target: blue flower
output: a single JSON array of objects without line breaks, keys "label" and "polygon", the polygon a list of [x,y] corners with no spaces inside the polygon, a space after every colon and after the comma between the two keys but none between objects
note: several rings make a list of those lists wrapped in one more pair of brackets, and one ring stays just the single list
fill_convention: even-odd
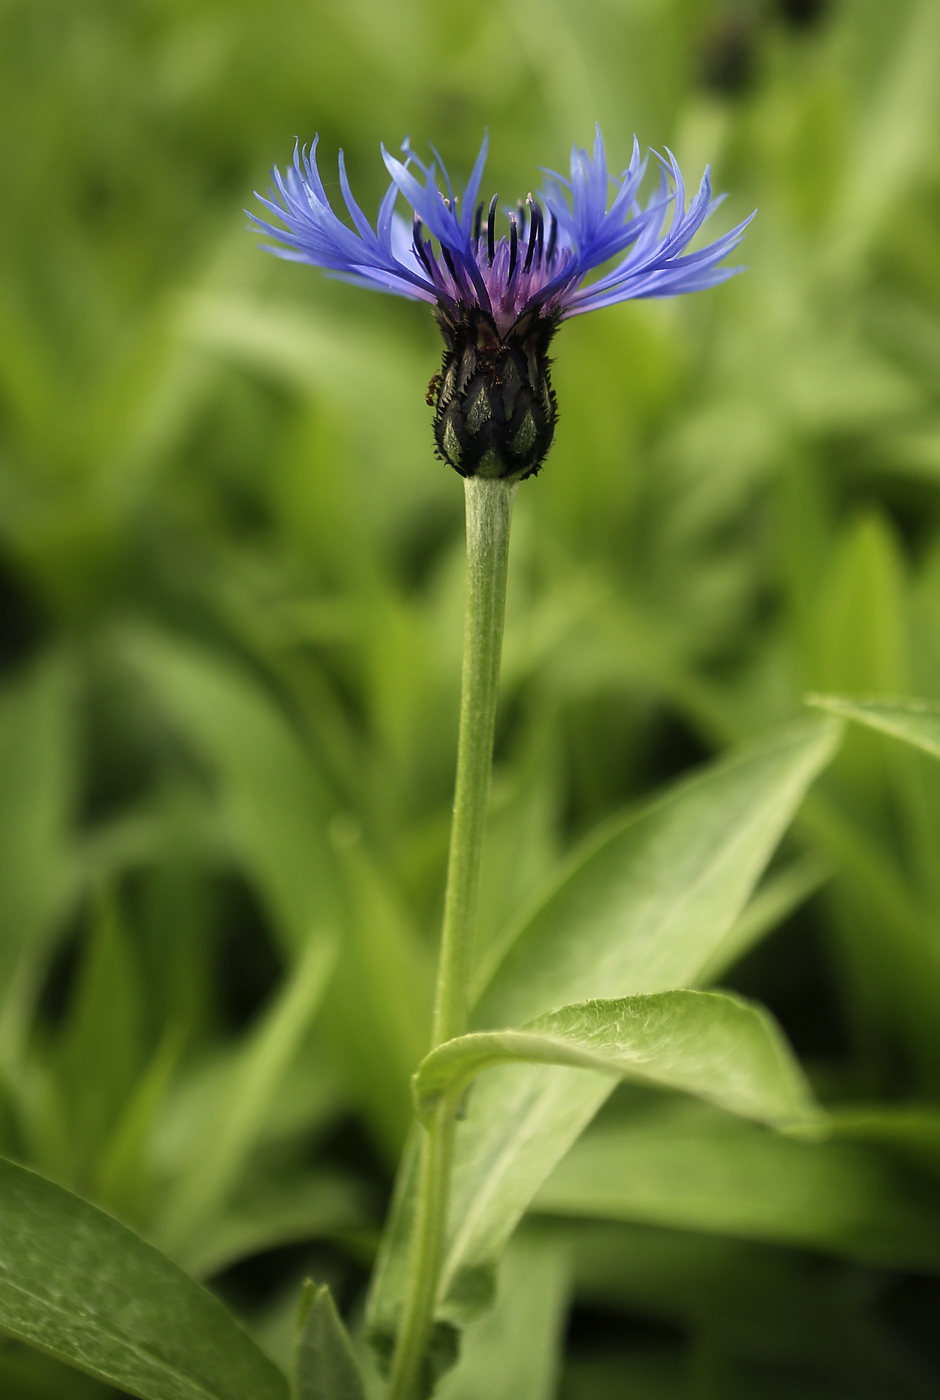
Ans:
[{"label": "blue flower", "polygon": [[[381,148],[391,182],[373,228],[351,193],[342,152],[339,156],[340,187],[353,229],[333,212],[316,165],[316,140],[309,150],[297,147],[285,176],[274,168],[272,198],[257,197],[285,228],[250,213],[252,224],[277,242],[270,251],[283,258],[314,264],[343,279],[433,304],[446,347],[442,371],[428,392],[436,397],[435,436],[439,454],[464,476],[478,473],[522,478],[538,470],[552,442],[556,413],[546,351],[562,320],[627,299],[671,296],[716,286],[741,269],[720,265],[743,238],[748,220],[691,254],[686,248],[720,200],[712,198],[708,169],[687,209],[683,178],[673,155],[658,156],[660,185],[643,206],[637,198],[647,167],[635,138],[630,164],[619,178],[609,175],[602,136],[597,128],[593,154],[573,148],[569,179],[550,171],[539,200],[531,195],[508,213],[509,233],[496,237],[497,195],[486,205],[478,200],[487,151],[485,138],[462,197],[456,195],[442,159],[426,166],[405,141],[402,162]],[[400,195],[413,212],[411,228],[395,210]],[[438,163],[446,193],[438,186]]]}]

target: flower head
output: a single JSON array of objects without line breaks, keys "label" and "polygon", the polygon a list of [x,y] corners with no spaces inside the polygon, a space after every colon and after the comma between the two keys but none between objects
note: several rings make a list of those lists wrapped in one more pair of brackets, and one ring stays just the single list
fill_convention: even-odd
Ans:
[{"label": "flower head", "polygon": [[[342,151],[339,156],[340,187],[353,229],[333,212],[317,168],[316,139],[308,151],[296,144],[293,163],[284,176],[274,168],[272,198],[257,197],[285,228],[250,213],[252,224],[277,242],[270,250],[282,258],[314,264],[343,279],[432,304],[446,344],[442,374],[433,380],[428,399],[435,398],[435,438],[439,454],[464,477],[480,473],[521,479],[539,470],[553,439],[556,409],[547,350],[561,321],[627,299],[671,296],[715,286],[741,269],[719,265],[741,240],[749,219],[695,253],[685,250],[720,199],[713,199],[708,169],[687,209],[683,178],[673,155],[656,156],[661,171],[658,187],[643,206],[637,197],[647,169],[635,137],[630,164],[619,178],[609,174],[599,128],[592,153],[573,147],[569,179],[549,171],[543,191],[508,211],[508,233],[497,234],[498,197],[478,203],[487,150],[486,137],[462,195],[456,195],[442,159],[426,166],[404,142],[402,162],[381,148],[391,182],[373,228],[351,194]],[[413,212],[411,228],[394,208],[400,195]]]}]

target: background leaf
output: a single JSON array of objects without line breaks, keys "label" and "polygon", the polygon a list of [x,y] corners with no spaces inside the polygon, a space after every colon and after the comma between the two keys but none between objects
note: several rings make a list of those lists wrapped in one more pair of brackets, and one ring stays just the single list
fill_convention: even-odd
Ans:
[{"label": "background leaf", "polygon": [[807,700],[813,705],[910,743],[935,757],[940,757],[940,706],[924,701],[909,699],[891,701],[859,697],[811,695]]},{"label": "background leaf", "polygon": [[644,1222],[805,1246],[882,1267],[933,1268],[940,1249],[940,1218],[932,1205],[933,1185],[885,1156],[869,1155],[841,1142],[803,1142],[771,1133],[691,1102],[640,1102],[629,1118],[596,1125],[572,1150],[540,1190],[534,1208],[555,1214]]},{"label": "background leaf", "polygon": [[569,1287],[569,1268],[565,1244],[535,1231],[524,1231],[514,1238],[501,1261],[496,1300],[492,1312],[463,1336],[458,1366],[443,1378],[436,1393],[444,1400],[474,1400],[483,1395],[495,1400],[550,1400],[555,1393],[560,1366],[561,1336]]},{"label": "background leaf", "polygon": [[172,1253],[186,1259],[190,1251],[200,1249],[200,1235],[207,1233],[241,1172],[267,1113],[271,1096],[298,1049],[323,996],[335,962],[335,944],[330,938],[314,938],[298,962],[290,981],[234,1065],[227,1092],[217,1097],[214,1114],[204,1126],[204,1139],[189,1176],[183,1177],[157,1226],[157,1233]]},{"label": "background leaf", "polygon": [[287,947],[302,947],[311,930],[336,921],[336,883],[326,839],[326,825],[330,815],[330,798],[311,758],[283,718],[249,677],[222,659],[152,633],[133,632],[120,638],[120,654],[152,687],[171,718],[200,757],[211,765],[221,784],[224,821],[268,900]]},{"label": "background leaf", "polygon": [[0,1041],[7,1056],[15,1049],[20,1029],[21,1009],[10,997],[11,980],[19,966],[26,984],[16,989],[29,996],[37,957],[42,958],[57,923],[76,895],[78,869],[68,832],[76,780],[72,712],[74,678],[65,658],[55,656],[0,694],[0,985],[3,989]]},{"label": "background leaf", "polygon": [[365,1400],[365,1389],[352,1348],[328,1288],[324,1285],[318,1288],[308,1281],[302,1295],[295,1342],[292,1393],[294,1400]]}]

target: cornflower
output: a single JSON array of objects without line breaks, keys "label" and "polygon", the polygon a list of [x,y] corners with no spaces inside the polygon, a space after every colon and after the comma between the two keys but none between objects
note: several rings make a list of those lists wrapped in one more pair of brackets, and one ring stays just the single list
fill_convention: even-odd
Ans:
[{"label": "cornflower", "polygon": [[[487,150],[485,139],[461,198],[456,193],[442,160],[426,166],[405,141],[402,162],[381,148],[391,181],[373,228],[351,194],[342,152],[339,157],[340,186],[353,228],[332,210],[317,168],[315,141],[309,151],[295,146],[294,161],[284,177],[275,168],[273,197],[261,201],[284,227],[252,215],[253,224],[274,239],[278,256],[323,267],[334,276],[432,304],[445,344],[442,371],[429,386],[437,451],[464,479],[467,514],[467,593],[457,770],[431,1041],[432,1049],[459,1041],[468,1031],[476,907],[488,801],[503,633],[512,509],[519,482],[539,471],[553,440],[557,413],[547,350],[562,320],[630,298],[663,297],[714,286],[739,270],[719,265],[742,238],[747,220],[703,249],[689,253],[689,244],[714,207],[708,170],[687,210],[682,175],[673,156],[659,157],[660,185],[643,207],[637,198],[646,170],[635,137],[631,162],[619,179],[610,177],[599,128],[592,156],[575,146],[568,180],[550,171],[538,200],[530,194],[508,213],[509,234],[497,236],[498,197],[478,202]],[[435,1330],[437,1293],[444,1256],[450,1181],[455,1149],[457,1102],[444,1096],[425,1125],[410,1204],[411,1226],[401,1296],[392,1300],[394,1340],[381,1325],[375,1333],[389,1366],[388,1400],[419,1400],[430,1393],[449,1324]],[[395,210],[401,195],[414,212],[411,229]]]},{"label": "cornflower", "polygon": [[[353,229],[333,212],[317,167],[317,138],[308,149],[296,143],[293,162],[284,176],[274,167],[272,198],[257,197],[285,228],[249,213],[253,225],[275,240],[276,256],[317,266],[342,279],[431,304],[445,343],[441,374],[431,380],[427,401],[434,404],[434,435],[438,454],[466,479],[478,475],[519,480],[538,472],[553,441],[557,411],[547,351],[562,320],[629,299],[666,297],[713,287],[742,269],[720,265],[741,240],[750,218],[700,250],[687,252],[691,240],[724,197],[712,198],[709,168],[687,209],[684,179],[673,154],[656,154],[660,183],[643,207],[637,197],[648,166],[635,137],[629,166],[619,178],[609,175],[602,135],[597,127],[592,155],[574,146],[568,179],[548,170],[543,190],[508,211],[508,234],[497,235],[498,196],[478,202],[488,146],[486,136],[462,196],[456,194],[442,158],[426,166],[405,141],[402,162],[381,147],[391,180],[373,228],[352,195],[341,150],[338,157],[340,186]],[[400,195],[414,212],[411,227],[395,210]]]}]

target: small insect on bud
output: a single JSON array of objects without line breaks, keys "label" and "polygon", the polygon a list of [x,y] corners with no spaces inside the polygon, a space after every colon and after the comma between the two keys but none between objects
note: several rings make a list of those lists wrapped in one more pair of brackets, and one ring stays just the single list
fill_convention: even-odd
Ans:
[{"label": "small insect on bud", "polygon": [[434,311],[445,341],[442,371],[436,386],[434,433],[438,454],[463,477],[478,475],[521,480],[538,472],[552,444],[557,414],[555,394],[551,386],[548,348],[558,324],[557,319],[527,313],[501,338],[493,317],[478,307],[460,307],[457,316],[441,306]]}]

